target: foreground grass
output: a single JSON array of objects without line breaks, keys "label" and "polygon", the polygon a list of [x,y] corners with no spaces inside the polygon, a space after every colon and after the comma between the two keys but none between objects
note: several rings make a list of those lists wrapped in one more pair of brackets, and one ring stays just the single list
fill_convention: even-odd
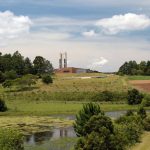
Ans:
[{"label": "foreground grass", "polygon": [[137,143],[136,145],[131,148],[131,150],[149,150],[150,148],[150,142],[149,144],[150,140],[150,132],[145,132],[142,136],[141,143]]}]

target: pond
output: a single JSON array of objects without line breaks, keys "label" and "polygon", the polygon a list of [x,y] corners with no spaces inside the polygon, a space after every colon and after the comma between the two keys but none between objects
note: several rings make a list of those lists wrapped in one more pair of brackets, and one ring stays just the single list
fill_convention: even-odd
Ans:
[{"label": "pond", "polygon": [[[25,142],[25,150],[69,150],[73,147],[76,142],[76,135],[74,131],[73,127],[64,127],[62,128],[54,128],[50,131],[38,133],[36,133],[32,135],[27,136]],[[111,112],[105,112],[106,115],[110,117],[115,119],[121,116],[122,115],[123,115],[128,111],[113,111]],[[51,117],[60,118],[66,119],[73,120],[75,119],[75,115],[66,115],[60,114],[58,115],[50,115]]]}]

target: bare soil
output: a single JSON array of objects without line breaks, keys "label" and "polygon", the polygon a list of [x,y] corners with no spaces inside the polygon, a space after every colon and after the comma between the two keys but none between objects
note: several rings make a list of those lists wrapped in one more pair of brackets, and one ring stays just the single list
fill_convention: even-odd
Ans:
[{"label": "bare soil", "polygon": [[134,81],[130,81],[130,85],[131,84],[135,87],[146,92],[149,92],[150,94],[150,80],[132,80]]}]

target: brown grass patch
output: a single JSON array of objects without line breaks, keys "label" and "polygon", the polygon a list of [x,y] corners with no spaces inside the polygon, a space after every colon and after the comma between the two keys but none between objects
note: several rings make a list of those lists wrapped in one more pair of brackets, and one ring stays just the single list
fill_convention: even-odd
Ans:
[{"label": "brown grass patch", "polygon": [[133,85],[135,87],[146,92],[149,92],[150,94],[150,80],[135,80],[128,82]]}]

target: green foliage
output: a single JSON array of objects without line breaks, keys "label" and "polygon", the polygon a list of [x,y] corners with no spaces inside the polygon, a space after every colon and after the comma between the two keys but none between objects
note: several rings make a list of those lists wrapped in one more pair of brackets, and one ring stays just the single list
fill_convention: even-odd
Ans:
[{"label": "green foliage", "polygon": [[119,69],[118,74],[121,75],[150,75],[150,61],[141,61],[140,64],[137,64],[136,61],[128,61],[130,62],[125,62]]},{"label": "green foliage", "polygon": [[47,74],[47,75],[42,76],[42,82],[46,84],[54,83],[53,82],[53,80],[51,76]]},{"label": "green foliage", "polygon": [[3,150],[24,150],[23,143],[23,138],[22,134],[19,134],[21,133],[17,131],[12,129],[0,129],[0,149]]},{"label": "green foliage", "polygon": [[98,102],[103,101],[115,101],[120,99],[121,100],[126,100],[127,96],[128,95],[124,92],[120,93],[118,92],[106,91],[108,90],[100,92],[94,94],[92,98],[92,101]]},{"label": "green foliage", "polygon": [[15,70],[9,70],[11,71],[6,71],[4,74],[6,79],[8,80],[12,80],[17,78],[17,74]]},{"label": "green foliage", "polygon": [[143,100],[142,103],[143,106],[148,107],[150,106],[150,95],[148,94],[146,95],[145,95]]},{"label": "green foliage", "polygon": [[5,81],[5,77],[4,72],[3,74],[0,70],[0,83],[3,83]]},{"label": "green foliage", "polygon": [[33,62],[34,66],[34,70],[36,74],[40,75],[46,73],[52,73],[53,72],[53,68],[51,63],[47,60],[44,58],[40,56],[36,56]]},{"label": "green foliage", "polygon": [[[27,57],[28,58],[24,58],[17,50],[15,53],[11,55],[12,54],[6,54],[2,55],[1,53],[0,58],[0,82],[4,82],[5,81],[4,79],[6,78],[8,80],[16,79],[17,78],[27,74],[36,74],[51,73],[53,72],[53,68],[51,62],[47,60],[44,58],[40,56],[37,56],[34,60],[32,64],[31,60]],[[3,74],[6,77],[4,78],[3,79]]]},{"label": "green foliage", "polygon": [[76,119],[74,125],[74,129],[78,137],[79,136],[83,136],[87,134],[84,132],[84,128],[86,124],[92,116],[100,114],[104,115],[104,114],[101,110],[99,105],[97,104],[92,103],[88,103],[88,104],[83,105],[83,109],[79,111],[78,115],[76,115]]},{"label": "green foliage", "polygon": [[141,106],[141,108],[140,106],[137,112],[138,116],[139,114],[142,119],[143,119],[147,117],[146,111],[145,111],[144,107]]},{"label": "green foliage", "polygon": [[125,145],[122,140],[122,136],[120,135],[115,131],[114,130],[114,126],[110,118],[106,116],[99,114],[100,115],[95,115],[91,117],[84,127],[84,132],[87,134],[80,138],[79,139],[76,145],[75,146],[75,150],[89,150],[93,149],[98,150],[123,150],[125,146]]},{"label": "green foliage", "polygon": [[146,131],[150,131],[150,116],[146,117],[143,121],[143,124],[144,128]]},{"label": "green foliage", "polygon": [[126,116],[133,116],[134,114],[135,113],[131,110],[127,110]]},{"label": "green foliage", "polygon": [[132,115],[128,116],[124,115],[126,116],[122,116],[115,121],[117,124],[119,131],[120,134],[121,132],[124,137],[125,142],[127,146],[130,145],[132,145],[136,143],[137,142],[139,142],[141,134],[142,134],[143,128],[142,121],[141,117],[137,115]]},{"label": "green foliage", "polygon": [[4,102],[1,98],[0,101],[0,112],[4,112],[7,111],[7,107],[5,103],[5,100]]},{"label": "green foliage", "polygon": [[136,89],[131,89],[133,90],[129,90],[128,93],[127,100],[128,98],[128,104],[131,105],[140,104],[141,103],[143,98],[143,94],[142,94]]}]

